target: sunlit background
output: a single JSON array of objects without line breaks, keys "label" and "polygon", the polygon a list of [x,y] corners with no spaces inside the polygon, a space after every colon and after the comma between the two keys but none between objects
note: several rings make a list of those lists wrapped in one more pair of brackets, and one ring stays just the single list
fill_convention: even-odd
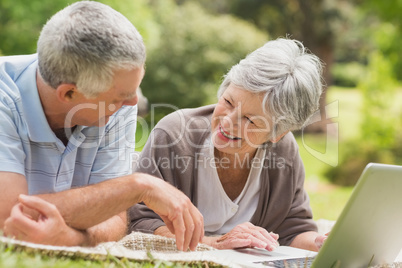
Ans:
[{"label": "sunlit background", "polygon": [[[301,41],[327,64],[324,75],[327,87],[322,99],[321,112],[317,114],[319,120],[302,131],[296,133],[301,155],[306,167],[306,188],[310,195],[315,219],[336,220],[364,166],[370,162],[393,164],[402,164],[401,106],[402,98],[401,87],[402,71],[402,1],[396,0],[203,0],[196,1],[163,0],[106,0],[101,2],[106,3],[122,13],[136,26],[144,38],[147,49],[146,75],[141,87],[150,104],[168,103],[180,108],[195,107],[216,102],[217,90],[222,77],[230,67],[246,55],[269,40],[287,36]],[[28,54],[35,53],[37,39],[42,26],[51,15],[74,1],[58,0],[0,0],[0,55]],[[151,110],[145,118],[138,118],[149,124],[173,110],[165,109]],[[141,149],[150,129],[139,124],[137,135],[138,140],[137,151]]]}]

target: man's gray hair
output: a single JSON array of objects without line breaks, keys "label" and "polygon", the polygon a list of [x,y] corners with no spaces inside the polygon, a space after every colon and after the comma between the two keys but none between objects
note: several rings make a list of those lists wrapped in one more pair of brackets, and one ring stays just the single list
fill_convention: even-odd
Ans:
[{"label": "man's gray hair", "polygon": [[251,53],[244,59],[230,69],[220,87],[218,93],[219,98],[231,83],[248,91],[259,94],[263,94],[263,105],[264,111],[270,115],[274,124],[274,131],[273,136],[280,135],[286,131],[300,129],[313,113],[319,109],[319,101],[322,90],[322,62],[318,57],[308,52],[300,41],[281,38],[267,42],[265,45]]},{"label": "man's gray hair", "polygon": [[39,73],[46,83],[56,89],[60,84],[65,83],[75,84],[80,92],[89,98],[96,97],[99,93],[107,91],[112,84],[114,71],[124,69],[128,70],[140,67],[145,63],[146,53],[142,37],[132,23],[120,13],[108,6],[95,1],[81,1],[68,6],[54,15],[43,28],[39,37],[37,50],[38,54]]}]

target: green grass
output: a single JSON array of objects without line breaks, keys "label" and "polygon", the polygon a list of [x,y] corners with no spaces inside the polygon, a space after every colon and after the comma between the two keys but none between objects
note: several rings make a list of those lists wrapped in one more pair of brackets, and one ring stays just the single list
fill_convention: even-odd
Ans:
[{"label": "green grass", "polygon": [[60,256],[47,256],[39,253],[29,252],[19,249],[6,248],[4,244],[0,244],[0,267],[5,268],[30,268],[35,267],[48,268],[52,267],[63,268],[82,268],[86,267],[97,268],[113,268],[117,267],[128,268],[134,268],[143,267],[147,268],[156,267],[165,268],[172,267],[176,268],[197,267],[206,267],[205,263],[193,264],[186,264],[155,260],[151,261],[138,262],[125,259],[119,259],[109,255],[105,260],[92,260],[81,258],[76,258]]},{"label": "green grass", "polygon": [[[307,151],[306,147],[310,148],[310,150],[315,150],[324,153],[326,143],[326,139],[324,136],[310,135],[305,135],[304,143],[302,142],[301,137],[297,137],[301,156],[305,167],[306,173],[305,187],[310,197],[310,203],[313,211],[313,215],[315,220],[321,219],[336,220],[347,201],[353,188],[351,187],[341,187],[334,185],[328,181],[324,175],[325,170],[330,167],[329,165]],[[336,158],[336,155],[329,155],[328,158]]]},{"label": "green grass", "polygon": [[334,121],[338,123],[340,139],[343,141],[347,139],[358,137],[360,131],[359,127],[362,119],[361,113],[362,105],[362,96],[361,92],[356,89],[348,89],[336,87],[331,87],[327,94],[327,103],[331,103],[336,102],[338,105],[338,116],[333,119]]},{"label": "green grass", "polygon": [[138,117],[136,131],[136,136],[135,151],[139,151],[138,152],[142,151],[143,148],[149,136],[151,131],[150,127],[145,119],[141,117]]},{"label": "green grass", "polygon": [[358,137],[360,131],[359,127],[361,120],[361,113],[362,97],[360,92],[355,89],[348,89],[333,87],[328,91],[327,102],[331,108],[328,112],[331,119],[337,125],[338,135],[329,137],[327,141],[327,135],[306,134],[297,137],[301,156],[306,170],[306,176],[305,187],[310,197],[310,202],[315,220],[320,219],[336,220],[340,214],[351,194],[353,187],[341,187],[333,184],[328,181],[324,174],[327,169],[334,165],[337,165],[340,161],[339,151],[343,145],[344,141],[353,138]]}]

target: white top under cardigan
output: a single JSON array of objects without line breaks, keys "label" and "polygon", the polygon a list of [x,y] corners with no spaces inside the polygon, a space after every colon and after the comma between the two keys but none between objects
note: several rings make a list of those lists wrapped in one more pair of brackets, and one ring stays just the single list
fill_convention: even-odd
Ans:
[{"label": "white top under cardigan", "polygon": [[[252,160],[250,172],[245,186],[239,196],[232,201],[226,194],[218,176],[216,166],[221,165],[224,167],[229,164],[222,162],[218,163],[214,155],[214,147],[211,138],[207,138],[203,147],[197,160],[198,170],[198,181],[197,190],[198,192],[197,207],[204,217],[204,223],[205,235],[220,235],[228,232],[238,225],[245,222],[249,222],[256,210],[258,203],[260,192],[260,176],[263,164],[263,158],[265,154],[265,148],[258,148],[254,159]],[[239,160],[236,164],[247,166],[248,162]]]}]

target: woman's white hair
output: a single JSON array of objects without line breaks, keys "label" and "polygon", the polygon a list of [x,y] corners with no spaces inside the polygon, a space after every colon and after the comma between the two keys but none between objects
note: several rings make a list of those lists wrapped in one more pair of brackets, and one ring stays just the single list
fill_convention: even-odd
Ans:
[{"label": "woman's white hair", "polygon": [[120,13],[108,6],[95,1],[81,1],[68,6],[54,15],[43,28],[39,37],[37,50],[38,56],[39,73],[46,83],[55,88],[64,83],[71,83],[76,85],[79,91],[89,98],[96,97],[99,93],[107,91],[112,84],[114,71],[122,69],[134,69],[143,65],[146,57],[145,47],[141,36],[131,22]]},{"label": "woman's white hair", "polygon": [[280,38],[279,39],[268,42],[263,46],[250,54],[236,65],[232,67],[226,75],[218,91],[218,98],[222,95],[229,85],[231,84],[257,94],[263,94],[263,105],[264,111],[270,115],[274,125],[274,137],[291,130],[300,129],[313,113],[319,109],[319,101],[322,90],[322,62],[318,57],[308,52],[300,41]]}]

